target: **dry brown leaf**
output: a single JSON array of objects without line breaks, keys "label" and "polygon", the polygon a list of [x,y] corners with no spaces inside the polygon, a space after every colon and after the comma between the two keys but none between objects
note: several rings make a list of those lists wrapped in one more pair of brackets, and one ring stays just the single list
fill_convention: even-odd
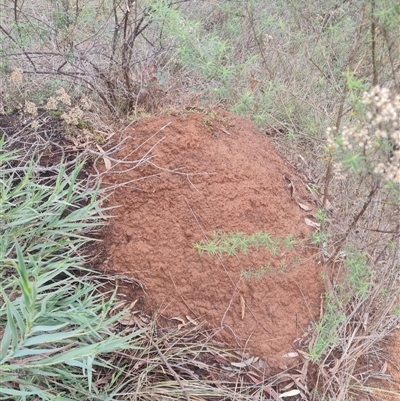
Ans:
[{"label": "dry brown leaf", "polygon": [[295,389],[296,390],[291,390],[287,392],[280,394],[279,395],[280,398],[285,397],[289,397],[301,394],[301,392],[299,390]]},{"label": "dry brown leaf", "polygon": [[182,325],[185,325],[186,323],[182,318],[176,317],[171,317],[171,320],[175,320],[179,321]]},{"label": "dry brown leaf", "polygon": [[129,306],[130,310],[131,308],[132,310],[138,301],[138,299],[134,300],[136,301],[131,302],[131,304]]},{"label": "dry brown leaf", "polygon": [[177,329],[180,330],[188,324],[187,322],[186,322],[182,319],[178,317],[172,317],[171,320],[176,320],[180,322],[180,324],[178,324]]},{"label": "dry brown leaf", "polygon": [[385,374],[387,370],[387,362],[385,361],[381,369],[380,368],[380,373],[383,374]]},{"label": "dry brown leaf", "polygon": [[189,316],[186,316],[187,320],[191,323],[196,326],[198,326],[198,323],[193,319]]},{"label": "dry brown leaf", "polygon": [[263,390],[269,394],[270,396],[274,398],[274,400],[279,401],[279,396],[277,392],[269,385],[267,385],[263,387]]},{"label": "dry brown leaf", "polygon": [[149,324],[150,322],[150,321],[149,317],[145,316],[140,316],[140,318],[144,323]]},{"label": "dry brown leaf", "polygon": [[258,384],[262,382],[263,380],[259,375],[259,374],[253,371],[248,371],[250,372],[247,372],[248,377],[256,384]]},{"label": "dry brown leaf", "polygon": [[330,211],[334,210],[334,208],[331,202],[327,199],[326,198],[326,202],[325,206],[326,210]]},{"label": "dry brown leaf", "polygon": [[123,301],[121,302],[116,305],[110,310],[110,314],[113,314],[116,310],[121,309],[124,307],[125,307],[126,303],[127,302]]},{"label": "dry brown leaf", "polygon": [[310,226],[315,228],[319,228],[320,226],[320,224],[312,221],[313,220],[311,220],[307,218],[305,218],[305,223]]},{"label": "dry brown leaf", "polygon": [[231,362],[231,365],[236,367],[243,368],[241,367],[246,367],[252,364],[255,360],[254,356],[241,362]]},{"label": "dry brown leaf", "polygon": [[107,171],[111,169],[112,165],[111,166],[111,162],[105,155],[104,157],[105,153],[105,152],[97,143],[96,146],[99,150],[102,153],[105,166]]},{"label": "dry brown leaf", "polygon": [[225,129],[224,128],[220,128],[222,132],[223,132],[228,135],[231,136],[231,133]]},{"label": "dry brown leaf", "polygon": [[294,382],[290,382],[290,383],[282,388],[283,392],[284,391],[291,389],[295,384]]},{"label": "dry brown leaf", "polygon": [[289,181],[289,185],[288,186],[290,190],[291,196],[293,198],[295,194],[295,187],[292,180],[284,175],[283,177],[288,181]]},{"label": "dry brown leaf", "polygon": [[251,357],[242,362],[246,363],[246,365],[251,365],[255,360],[255,358],[253,357]]},{"label": "dry brown leaf", "polygon": [[237,369],[231,368],[233,367],[225,366],[221,366],[222,369],[228,371],[237,371]]},{"label": "dry brown leaf", "polygon": [[302,368],[300,374],[301,372],[301,377],[304,378],[307,376],[309,366],[310,362],[310,361],[311,360],[307,359],[304,364]]},{"label": "dry brown leaf", "polygon": [[240,299],[241,311],[241,319],[243,320],[245,316],[245,305],[246,307],[245,301],[242,295],[240,295]]},{"label": "dry brown leaf", "polygon": [[365,312],[363,316],[363,322],[362,322],[364,330],[366,331],[367,330],[367,326],[369,318],[369,313],[367,312]]},{"label": "dry brown leaf", "polygon": [[299,353],[297,352],[290,352],[288,353],[283,355],[282,358],[295,358],[299,356]]},{"label": "dry brown leaf", "polygon": [[249,365],[245,363],[247,362],[231,362],[231,365],[238,368],[243,368],[248,366]]},{"label": "dry brown leaf", "polygon": [[308,207],[309,206],[303,204],[299,202],[297,202],[298,206],[303,210],[308,212],[312,210],[312,208]]},{"label": "dry brown leaf", "polygon": [[131,313],[126,313],[119,319],[119,323],[122,325],[127,326],[131,326],[135,324],[135,320]]},{"label": "dry brown leaf", "polygon": [[297,378],[295,377],[294,379],[296,384],[305,394],[309,395],[309,392],[305,384],[302,383],[302,381],[306,381],[305,376],[298,376]]}]

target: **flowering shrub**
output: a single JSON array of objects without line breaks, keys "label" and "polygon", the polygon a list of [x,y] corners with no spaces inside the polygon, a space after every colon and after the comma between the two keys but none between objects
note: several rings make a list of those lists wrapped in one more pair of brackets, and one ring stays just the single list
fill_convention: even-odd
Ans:
[{"label": "flowering shrub", "polygon": [[382,177],[387,181],[400,185],[400,95],[392,93],[389,89],[376,86],[363,95],[362,102],[365,108],[364,118],[357,121],[350,127],[344,127],[339,134],[333,129],[328,129],[327,137],[329,152],[333,152],[337,157],[342,159],[340,164],[334,164],[334,170],[337,177],[345,177],[345,166],[351,166],[356,172],[372,173]]}]

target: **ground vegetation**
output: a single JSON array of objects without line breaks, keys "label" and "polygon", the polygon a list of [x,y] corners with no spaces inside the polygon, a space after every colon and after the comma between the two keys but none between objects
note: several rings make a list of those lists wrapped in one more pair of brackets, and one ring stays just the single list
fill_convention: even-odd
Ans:
[{"label": "ground vegetation", "polygon": [[[1,278],[0,321],[0,392],[2,399],[139,399],[278,399],[346,400],[378,396],[377,389],[395,397],[395,391],[385,388],[385,354],[382,346],[399,324],[400,166],[399,34],[400,10],[395,0],[325,1],[237,1],[191,0],[85,1],[73,0],[18,2],[0,3],[0,220],[0,274]],[[110,189],[99,187],[122,143],[115,145],[116,137],[144,117],[182,109],[207,111],[210,117],[202,119],[205,127],[213,126],[213,111],[220,106],[252,120],[270,138],[289,163],[303,173],[304,181],[317,204],[310,245],[317,253],[326,287],[320,319],[311,327],[309,340],[301,351],[302,361],[295,371],[254,379],[248,372],[253,361],[217,347],[200,328],[164,332],[150,320],[135,318],[134,306],[122,304],[113,288],[128,278],[105,276],[93,270],[92,250],[99,237],[99,229],[113,213],[104,204]],[[279,243],[264,233],[250,237],[233,233],[216,234],[214,242],[193,244],[200,252],[229,252],[256,247],[262,240],[273,253]],[[249,281],[270,275],[269,266],[243,272]],[[279,247],[299,246],[297,238],[280,238]],[[129,165],[133,170],[149,160],[142,157]]]}]

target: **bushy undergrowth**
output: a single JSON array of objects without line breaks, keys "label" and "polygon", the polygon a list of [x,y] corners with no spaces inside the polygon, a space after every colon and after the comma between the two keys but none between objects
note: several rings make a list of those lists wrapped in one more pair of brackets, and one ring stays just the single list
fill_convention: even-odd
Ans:
[{"label": "bushy undergrowth", "polygon": [[[359,111],[351,127],[344,127],[340,130],[328,130],[327,153],[329,157],[323,202],[327,201],[327,194],[337,208],[330,213],[334,218],[325,228],[328,240],[324,245],[323,256],[324,265],[331,268],[335,274],[326,273],[327,290],[323,315],[317,324],[309,354],[310,358],[320,366],[321,397],[330,395],[331,399],[346,400],[362,391],[369,393],[373,392],[368,383],[369,372],[359,373],[363,358],[369,358],[382,366],[380,344],[398,325],[400,262],[400,215],[399,144],[400,111],[398,94],[376,86],[359,100]],[[325,369],[330,366],[328,376]]]},{"label": "bushy undergrowth", "polygon": [[[2,40],[0,73],[3,79],[5,105],[11,107],[22,107],[26,98],[40,106],[62,86],[74,99],[86,94],[96,101],[92,107],[98,109],[102,103],[113,116],[139,115],[143,110],[156,111],[160,106],[173,105],[202,104],[208,106],[221,105],[251,118],[261,127],[299,139],[306,137],[316,138],[330,125],[338,124],[349,116],[355,99],[372,84],[397,82],[397,61],[400,53],[396,44],[400,16],[396,1],[323,2],[279,0],[266,4],[262,0],[239,1],[189,0],[183,1],[153,0],[101,2],[64,1],[55,3],[48,0],[39,2],[0,4],[0,36]],[[16,68],[24,72],[23,89],[14,85]],[[14,81],[8,82],[3,78],[11,76]]]}]

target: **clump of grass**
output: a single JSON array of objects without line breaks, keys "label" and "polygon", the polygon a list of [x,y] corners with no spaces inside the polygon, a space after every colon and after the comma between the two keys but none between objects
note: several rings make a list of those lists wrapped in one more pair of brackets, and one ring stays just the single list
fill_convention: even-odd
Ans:
[{"label": "clump of grass", "polygon": [[246,280],[249,280],[254,279],[259,280],[272,272],[272,267],[268,265],[266,266],[255,269],[247,269],[242,271],[240,276]]},{"label": "clump of grass", "polygon": [[264,248],[268,250],[274,255],[276,255],[279,249],[281,243],[289,249],[291,249],[296,245],[296,240],[294,236],[290,235],[282,240],[279,238],[274,238],[265,232],[259,232],[248,235],[240,232],[226,233],[220,233],[214,232],[210,240],[207,240],[194,244],[195,249],[197,249],[200,255],[205,253],[212,256],[217,255],[221,256],[224,255],[234,256],[239,252],[245,253],[245,254],[254,249]]},{"label": "clump of grass", "polygon": [[316,324],[316,339],[309,354],[311,359],[316,363],[325,353],[338,339],[339,328],[346,320],[347,304],[353,299],[358,299],[362,300],[368,296],[372,282],[372,268],[368,265],[366,255],[351,249],[346,252],[343,263],[344,271],[344,277],[343,282],[335,286],[335,293],[329,293],[325,294],[325,310],[321,321]]},{"label": "clump of grass", "polygon": [[366,255],[362,253],[353,251],[348,254],[345,260],[344,266],[345,266],[348,285],[352,290],[356,296],[364,298],[368,293],[369,288],[372,284],[372,280],[373,272],[372,268],[368,264]]},{"label": "clump of grass", "polygon": [[324,301],[325,308],[324,313],[320,321],[315,326],[315,334],[316,338],[309,352],[310,359],[314,362],[320,362],[322,357],[324,356],[328,348],[338,340],[338,330],[341,324],[346,321],[346,315],[343,310],[343,306],[339,298],[326,292]]},{"label": "clump of grass", "polygon": [[[86,278],[84,264],[84,247],[90,241],[87,234],[104,222],[97,190],[87,192],[80,189],[78,177],[84,163],[78,163],[69,172],[63,163],[53,181],[40,179],[39,168],[34,161],[17,168],[8,164],[19,159],[18,152],[3,152],[4,136],[0,141],[0,217],[2,222],[0,228],[1,243],[0,248],[0,329],[2,336],[0,347],[0,389],[1,399],[55,399],[82,400],[92,396],[96,399],[105,399],[113,390],[112,378],[119,375],[104,359],[104,355],[121,350],[132,348],[132,340],[141,333],[137,331],[126,334],[118,332],[116,325],[120,316],[110,312],[117,302],[112,293],[107,301],[96,289],[98,285]],[[104,369],[110,376],[110,380],[101,385],[96,379],[99,371]],[[73,272],[80,272],[80,277]]]},{"label": "clump of grass", "polygon": [[294,249],[298,242],[295,236],[293,235],[288,235],[288,236],[283,238],[282,241],[283,245],[288,249],[290,250]]},{"label": "clump of grass", "polygon": [[350,127],[334,128],[328,131],[327,151],[330,157],[327,170],[324,200],[328,199],[328,189],[332,189],[333,199],[338,208],[330,209],[335,219],[329,219],[322,211],[318,213],[318,220],[324,229],[313,234],[312,243],[322,246],[327,256],[324,267],[333,268],[335,274],[328,275],[326,270],[327,292],[320,321],[316,325],[309,347],[309,358],[317,369],[319,386],[314,385],[316,396],[312,399],[333,399],[342,401],[350,399],[351,394],[360,399],[360,393],[372,394],[367,379],[377,374],[371,366],[382,366],[385,362],[380,344],[393,332],[399,321],[399,289],[398,285],[400,245],[399,240],[399,199],[400,182],[399,123],[400,99],[399,95],[379,86],[375,86],[358,101],[357,118]]},{"label": "clump of grass", "polygon": [[242,269],[241,276],[245,281],[255,279],[257,280],[261,280],[264,276],[272,274],[284,274],[287,269],[287,268],[284,264],[280,265],[278,269],[273,269],[272,266],[268,265],[254,269],[251,268],[243,270]]},{"label": "clump of grass", "polygon": [[311,243],[314,245],[322,246],[327,244],[328,239],[328,235],[326,232],[318,230],[315,230],[311,235]]}]

